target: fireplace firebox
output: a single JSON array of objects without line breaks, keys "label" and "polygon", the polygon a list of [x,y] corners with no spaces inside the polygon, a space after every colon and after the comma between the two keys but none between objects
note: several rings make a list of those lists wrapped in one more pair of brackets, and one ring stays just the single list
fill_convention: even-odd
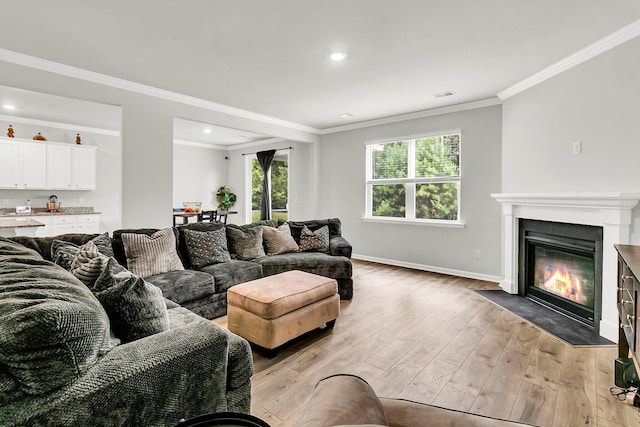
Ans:
[{"label": "fireplace firebox", "polygon": [[524,219],[519,221],[519,294],[582,322],[597,331],[601,315],[602,269],[602,227]]}]

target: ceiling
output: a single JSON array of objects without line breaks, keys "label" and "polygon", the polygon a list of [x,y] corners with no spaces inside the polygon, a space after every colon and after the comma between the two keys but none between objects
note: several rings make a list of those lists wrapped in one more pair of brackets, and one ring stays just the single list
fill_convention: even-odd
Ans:
[{"label": "ceiling", "polygon": [[[0,25],[1,48],[294,123],[318,130],[441,107],[494,98],[498,93],[640,18],[639,0],[534,0],[324,0],[320,1],[286,0],[150,0],[94,2],[71,0],[44,2],[37,0],[3,0],[3,9],[11,12]],[[197,140],[202,124],[186,119],[176,129],[176,139]],[[223,144],[240,144],[239,134],[226,132],[222,139],[208,142]],[[333,62],[327,57],[336,49],[348,54],[342,62]],[[244,133],[244,142],[264,140],[270,136]],[[448,91],[455,95],[437,98],[431,95]],[[352,116],[338,117],[347,111]],[[177,134],[180,126],[185,134]]]}]

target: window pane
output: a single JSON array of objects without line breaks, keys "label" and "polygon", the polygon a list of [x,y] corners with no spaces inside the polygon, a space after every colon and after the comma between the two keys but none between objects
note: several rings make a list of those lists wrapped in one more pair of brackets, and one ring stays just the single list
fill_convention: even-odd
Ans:
[{"label": "window pane", "polygon": [[405,217],[405,207],[406,203],[405,198],[405,186],[402,184],[389,184],[387,185],[374,185],[373,188],[373,207],[372,205],[373,216],[394,217]]},{"label": "window pane", "polygon": [[286,221],[288,218],[287,210],[288,202],[288,165],[287,156],[282,156],[282,160],[277,158],[272,161],[271,168],[271,198],[272,210],[271,215],[272,219],[282,219]]},{"label": "window pane", "polygon": [[458,220],[458,183],[440,183],[416,184],[416,218],[423,219]]},{"label": "window pane", "polygon": [[262,188],[263,178],[264,175],[256,157],[252,161],[252,210],[254,214],[257,210],[258,219],[260,215],[261,203]]},{"label": "window pane", "polygon": [[399,141],[390,143],[372,145],[372,179],[403,178],[408,177],[408,141]]},{"label": "window pane", "polygon": [[460,134],[447,135],[425,138],[416,139],[416,177],[426,177],[459,176],[460,172],[459,165],[459,150]]}]

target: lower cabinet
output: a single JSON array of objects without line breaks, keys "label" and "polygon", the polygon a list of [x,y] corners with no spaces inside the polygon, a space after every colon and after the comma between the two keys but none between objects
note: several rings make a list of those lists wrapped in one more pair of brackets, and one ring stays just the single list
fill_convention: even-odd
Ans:
[{"label": "lower cabinet", "polygon": [[37,237],[46,237],[69,233],[81,233],[92,234],[99,233],[100,214],[83,214],[79,215],[61,215],[39,216],[34,219],[45,224],[45,226],[39,228],[36,234]]}]

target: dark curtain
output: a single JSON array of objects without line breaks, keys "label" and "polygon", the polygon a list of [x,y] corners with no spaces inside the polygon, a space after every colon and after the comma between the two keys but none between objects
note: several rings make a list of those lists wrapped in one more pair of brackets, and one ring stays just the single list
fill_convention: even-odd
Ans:
[{"label": "dark curtain", "polygon": [[263,172],[262,198],[261,201],[261,211],[260,220],[267,220],[271,219],[271,202],[269,184],[269,173],[271,164],[277,150],[268,150],[255,153],[257,158]]}]

